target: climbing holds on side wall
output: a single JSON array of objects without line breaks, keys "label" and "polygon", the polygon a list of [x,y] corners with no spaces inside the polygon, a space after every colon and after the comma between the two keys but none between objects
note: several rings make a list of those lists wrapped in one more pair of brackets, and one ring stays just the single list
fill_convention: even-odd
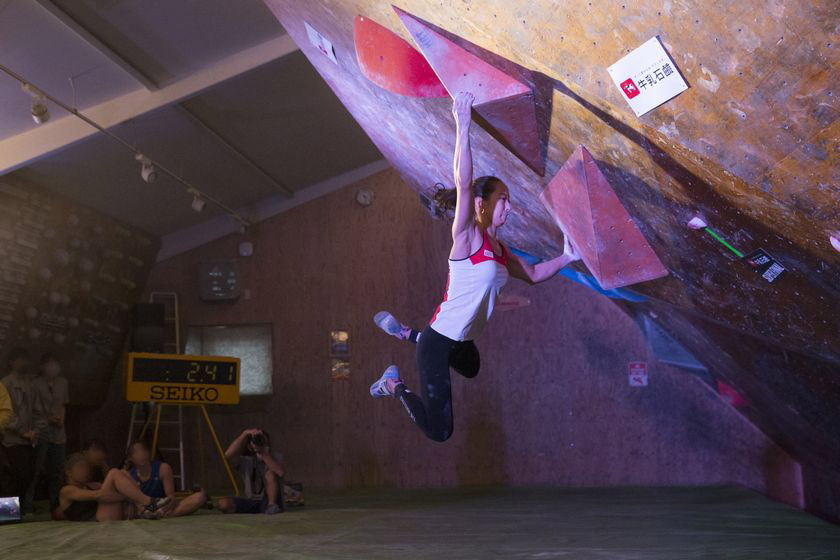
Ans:
[{"label": "climbing holds on side wall", "polygon": [[744,397],[732,386],[721,380],[716,381],[718,392],[719,394],[724,401],[736,408],[745,408],[749,406]]},{"label": "climbing holds on side wall", "polygon": [[772,283],[778,279],[786,270],[784,266],[763,249],[758,249],[746,255],[727,242],[723,237],[707,226],[706,222],[700,216],[695,216],[688,224],[689,227],[696,230],[703,230],[734,254],[738,259],[745,262],[749,265],[764,278],[767,282]]},{"label": "climbing holds on side wall", "polygon": [[552,214],[565,234],[570,236],[586,265],[604,290],[621,287],[666,276],[668,272],[635,224],[615,194],[590,153],[583,146],[579,146],[551,181],[541,195],[542,202]]},{"label": "climbing holds on side wall", "polygon": [[678,341],[650,315],[646,313],[637,313],[634,318],[644,334],[652,354],[657,361],[691,371],[706,378],[709,369]]},{"label": "climbing holds on side wall", "polygon": [[390,92],[405,96],[425,98],[440,98],[448,96],[448,92],[424,57],[406,41],[385,27],[366,17],[357,16],[354,25],[354,38],[357,60],[363,75],[378,86]]}]

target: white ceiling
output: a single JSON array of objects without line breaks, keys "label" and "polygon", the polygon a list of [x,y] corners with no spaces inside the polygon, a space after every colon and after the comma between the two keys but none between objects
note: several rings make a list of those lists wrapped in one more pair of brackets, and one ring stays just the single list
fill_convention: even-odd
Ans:
[{"label": "white ceiling", "polygon": [[262,0],[52,0],[52,3],[136,68],[159,85],[191,73],[223,57],[259,43],[273,36],[286,33]]},{"label": "white ceiling", "polygon": [[[184,101],[137,116],[110,129],[209,194],[235,209],[287,190],[296,191],[380,159],[381,155],[299,50],[217,84]],[[67,76],[76,74],[77,104],[81,110],[133,90],[162,87],[261,43],[286,34],[260,0],[53,0],[0,0],[0,62],[64,101],[72,102]],[[192,212],[185,188],[163,174],[154,184],[143,183],[131,152],[100,133],[36,161],[12,173],[16,179],[41,186],[158,235],[171,234],[219,214],[209,203],[203,213]],[[35,126],[29,115],[29,100],[14,80],[0,74],[0,137],[18,134]],[[66,113],[51,105],[52,121]],[[105,54],[94,46],[105,44]]]},{"label": "white ceiling", "polygon": [[[19,73],[23,73],[31,82],[71,103],[73,99],[70,77],[74,78],[77,107],[84,108],[138,88],[138,83],[98,51],[90,46],[33,0],[0,0],[0,63]],[[30,97],[21,92],[19,83],[0,75],[0,139],[36,127],[29,114]]]}]

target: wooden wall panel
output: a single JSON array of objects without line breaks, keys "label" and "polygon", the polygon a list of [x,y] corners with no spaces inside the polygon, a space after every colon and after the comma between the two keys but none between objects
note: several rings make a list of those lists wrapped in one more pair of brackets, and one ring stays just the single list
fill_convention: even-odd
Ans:
[{"label": "wooden wall panel", "polygon": [[[213,409],[222,438],[227,442],[246,426],[265,426],[287,456],[289,477],[314,486],[393,486],[418,487],[481,484],[551,484],[574,485],[740,483],[787,499],[796,484],[796,463],[694,376],[651,362],[651,386],[641,389],[627,386],[627,362],[637,360],[653,361],[634,322],[607,298],[562,278],[534,288],[511,281],[510,292],[531,297],[531,307],[498,313],[479,343],[483,367],[476,380],[454,379],[456,428],[453,438],[443,445],[428,441],[412,426],[398,402],[370,398],[367,387],[389,363],[398,364],[409,384],[416,385],[413,347],[384,335],[372,323],[372,314],[384,308],[418,327],[428,320],[443,293],[449,238],[448,225],[432,220],[393,170],[385,172],[255,226],[247,237],[254,242],[255,256],[241,259],[242,285],[251,296],[230,304],[201,303],[197,293],[197,268],[202,259],[235,256],[240,236],[230,236],[156,265],[146,289],[178,292],[183,325],[271,322],[274,326],[274,395],[269,399],[245,398],[239,407]],[[119,382],[113,383],[111,404],[82,418],[83,431],[107,431],[116,447],[121,446],[129,407],[119,397]],[[327,338],[334,327],[350,330],[351,380],[331,381]],[[203,482],[217,488],[224,485],[221,467],[205,446],[210,474]],[[374,191],[375,201],[369,209],[358,206],[353,197],[360,186]]]}]

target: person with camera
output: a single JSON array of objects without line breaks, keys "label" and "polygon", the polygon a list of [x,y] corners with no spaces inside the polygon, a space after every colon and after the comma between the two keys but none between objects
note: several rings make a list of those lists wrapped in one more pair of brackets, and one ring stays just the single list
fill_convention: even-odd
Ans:
[{"label": "person with camera", "polygon": [[283,487],[284,466],[282,453],[271,450],[269,434],[261,429],[254,428],[244,430],[230,445],[225,452],[226,457],[233,465],[238,465],[244,485],[242,496],[220,498],[216,504],[217,509],[225,513],[256,513],[273,514],[282,513],[284,504]]}]

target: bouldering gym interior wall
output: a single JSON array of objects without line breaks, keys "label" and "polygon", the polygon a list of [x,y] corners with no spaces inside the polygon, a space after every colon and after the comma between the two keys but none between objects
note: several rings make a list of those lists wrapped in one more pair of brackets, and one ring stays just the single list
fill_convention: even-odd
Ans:
[{"label": "bouldering gym interior wall", "polygon": [[[8,406],[0,388],[0,555],[6,558],[561,558],[840,558],[840,24],[837,0],[570,0],[400,0],[171,0],[0,0],[0,345]],[[104,446],[111,473],[103,490],[64,468],[91,439]],[[461,191],[467,229],[441,196],[471,164],[473,179],[491,175],[492,197]],[[39,357],[56,355],[70,393],[59,414],[45,412],[54,381],[37,374]],[[161,507],[132,491],[161,476]],[[33,359],[30,369],[5,358],[23,349]],[[84,507],[102,523],[68,521]],[[511,212],[495,218],[499,203],[503,182]],[[62,474],[64,491],[51,490],[49,472]],[[133,443],[140,438],[150,450],[148,465]],[[452,106],[472,94],[466,113]],[[270,454],[255,434],[269,433]]]}]

